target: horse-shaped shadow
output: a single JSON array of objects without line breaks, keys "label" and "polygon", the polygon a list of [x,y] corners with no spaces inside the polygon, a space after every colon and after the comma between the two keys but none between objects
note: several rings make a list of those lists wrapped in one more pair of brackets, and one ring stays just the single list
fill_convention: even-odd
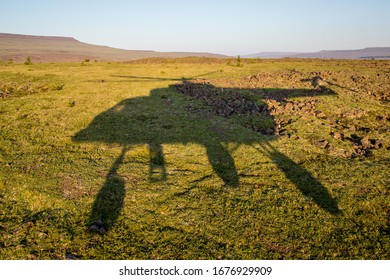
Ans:
[{"label": "horse-shaped shadow", "polygon": [[[117,172],[127,151],[134,145],[146,144],[149,150],[150,159],[149,166],[149,180],[154,181],[164,181],[167,177],[163,148],[163,144],[182,143],[180,144],[195,143],[203,145],[206,149],[208,160],[216,174],[220,177],[226,187],[238,188],[240,184],[239,177],[234,160],[227,148],[227,143],[251,145],[261,153],[271,158],[303,195],[308,197],[324,210],[334,215],[341,213],[338,206],[325,187],[305,169],[272,146],[270,142],[278,136],[261,134],[271,132],[275,123],[266,106],[261,100],[265,98],[279,100],[293,96],[304,96],[335,95],[333,91],[325,87],[314,89],[258,89],[228,88],[216,87],[211,84],[202,82],[193,82],[183,79],[181,83],[171,85],[165,88],[159,88],[152,90],[149,96],[139,97],[123,100],[111,108],[95,117],[93,121],[84,129],[73,136],[72,140],[78,142],[116,143],[123,146],[122,152],[115,161],[106,176],[106,181],[97,196],[93,206],[89,221],[89,229],[100,233],[108,231],[115,222],[121,211],[125,194],[125,182]],[[249,120],[241,129],[245,130],[244,134],[230,133],[219,133],[217,121],[222,120],[237,125],[232,119],[236,113]],[[261,120],[268,124],[262,128],[260,123],[255,132],[251,130],[253,118]]]}]

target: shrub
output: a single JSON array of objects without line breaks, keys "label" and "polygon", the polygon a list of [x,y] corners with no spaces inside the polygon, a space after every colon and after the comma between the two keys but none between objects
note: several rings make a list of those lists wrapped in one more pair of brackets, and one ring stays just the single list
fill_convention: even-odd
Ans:
[{"label": "shrub", "polygon": [[57,85],[53,85],[52,88],[54,90],[62,90],[65,85],[66,84],[55,84]]},{"label": "shrub", "polygon": [[241,58],[238,54],[237,59],[237,65],[235,66],[239,67],[243,66],[241,62]]},{"label": "shrub", "polygon": [[69,100],[67,104],[67,107],[74,107],[76,102],[72,100]]},{"label": "shrub", "polygon": [[31,65],[32,64],[31,59],[29,56],[27,56],[26,61],[23,63],[26,65]]}]

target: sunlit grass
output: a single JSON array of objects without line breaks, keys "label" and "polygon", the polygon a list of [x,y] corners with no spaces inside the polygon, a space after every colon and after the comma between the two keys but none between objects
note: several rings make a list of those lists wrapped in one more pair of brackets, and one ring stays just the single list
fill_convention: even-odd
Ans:
[{"label": "sunlit grass", "polygon": [[[381,83],[366,82],[361,89],[347,79],[350,75],[367,75],[374,81],[390,67],[387,62],[352,61],[288,60],[243,60],[244,67],[232,66],[222,60],[192,64],[187,60],[172,60],[133,64],[109,63],[69,63],[0,65],[0,84],[15,83],[32,87],[46,86],[47,90],[19,93],[0,100],[0,259],[312,259],[388,259],[390,250],[389,225],[389,151],[388,102],[375,99],[365,91]],[[325,80],[345,87],[329,86],[337,95],[318,96],[315,109],[323,112],[328,118],[319,118],[314,115],[274,116],[275,120],[291,117],[293,122],[285,126],[287,135],[262,135],[246,127],[246,117],[238,115],[228,118],[218,116],[203,102],[178,93],[171,85],[190,79],[205,79],[217,87],[276,89],[310,89],[311,85],[288,76],[292,69],[300,70],[302,78],[310,78],[314,72],[333,71]],[[384,140],[381,148],[372,150],[370,156],[354,156],[354,143],[330,137],[332,131]],[[270,74],[271,79],[250,83],[248,77],[260,73]],[[324,148],[321,141],[327,141],[330,147]],[[290,100],[303,100],[308,97],[295,97]],[[270,116],[263,120],[274,124]],[[369,127],[369,132],[362,131],[361,127]]]}]

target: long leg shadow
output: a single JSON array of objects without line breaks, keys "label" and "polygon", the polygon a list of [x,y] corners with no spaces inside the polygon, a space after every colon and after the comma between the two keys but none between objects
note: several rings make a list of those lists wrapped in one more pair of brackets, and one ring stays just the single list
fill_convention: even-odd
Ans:
[{"label": "long leg shadow", "polygon": [[325,187],[317,179],[312,176],[310,172],[305,169],[297,164],[287,156],[277,150],[272,146],[268,142],[261,145],[264,149],[266,154],[278,165],[279,169],[283,171],[286,176],[298,189],[302,194],[312,199],[316,204],[329,213],[333,215],[337,215],[342,214],[340,210],[335,199],[331,197],[331,196]]},{"label": "long leg shadow", "polygon": [[89,220],[88,227],[89,231],[96,233],[104,233],[108,231],[112,226],[115,222],[119,215],[122,208],[125,195],[125,184],[124,179],[119,176],[117,172],[119,168],[123,161],[127,149],[128,148],[124,147],[120,155],[116,160],[109,171],[106,177],[106,181],[101,189],[98,194],[93,205]]},{"label": "long leg shadow", "polygon": [[148,144],[150,157],[149,166],[149,178],[151,182],[156,181],[162,181],[166,180],[166,172],[165,161],[163,151],[161,144],[157,143],[150,143]]},{"label": "long leg shadow", "polygon": [[220,178],[224,181],[225,185],[232,187],[239,187],[239,180],[236,167],[235,168],[234,160],[227,149],[219,142],[213,143],[205,143],[208,159],[214,170]]}]

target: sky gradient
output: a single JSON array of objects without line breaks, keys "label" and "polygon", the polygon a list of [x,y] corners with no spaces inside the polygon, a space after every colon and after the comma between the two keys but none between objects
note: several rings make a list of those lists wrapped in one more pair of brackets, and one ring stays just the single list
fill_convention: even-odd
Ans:
[{"label": "sky gradient", "polygon": [[0,0],[0,33],[8,33],[73,37],[80,41],[88,43],[128,49],[164,51],[185,51],[210,52],[231,55],[242,55],[266,51],[297,51],[308,52],[326,49],[356,49],[368,47],[390,47],[390,0],[310,0],[297,0],[293,1],[281,0],[238,0],[234,1],[208,0],[185,1],[181,0],[154,1],[150,0],[69,0],[65,1],[47,0]]}]

